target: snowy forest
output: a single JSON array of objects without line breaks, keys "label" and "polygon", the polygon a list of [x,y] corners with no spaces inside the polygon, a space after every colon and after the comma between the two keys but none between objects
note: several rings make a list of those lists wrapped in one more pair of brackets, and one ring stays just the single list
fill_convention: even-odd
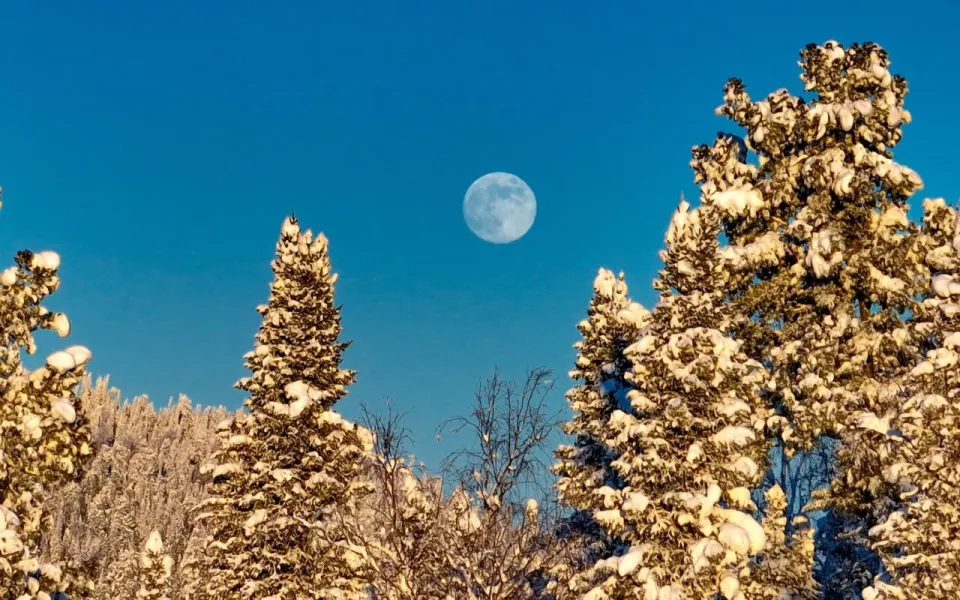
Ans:
[{"label": "snowy forest", "polygon": [[242,410],[194,406],[187,397],[159,409],[143,398],[123,402],[121,392],[86,372],[96,350],[79,346],[53,351],[32,371],[22,361],[38,350],[32,334],[41,328],[69,337],[69,318],[42,305],[60,287],[58,253],[21,250],[0,279],[0,598],[12,600],[303,600],[943,600],[960,598],[960,219],[957,209],[940,198],[924,199],[911,218],[909,200],[923,185],[917,172],[896,162],[893,152],[912,116],[905,106],[907,80],[890,72],[888,53],[872,42],[842,46],[832,41],[799,52],[803,96],[781,89],[754,101],[741,80],[729,79],[717,114],[733,122],[709,144],[694,146],[690,166],[701,196],[695,204],[681,199],[664,236],[655,307],[632,301],[624,274],[601,268],[593,282],[583,281],[586,318],[570,327],[576,353],[564,407],[549,401],[552,373],[534,368],[523,381],[506,381],[497,370],[477,388],[472,411],[445,424],[473,440],[432,473],[410,455],[402,410],[367,406],[356,424],[338,414],[356,374],[340,366],[350,332],[342,335],[329,242],[289,217],[281,226],[261,327],[243,360],[250,374],[235,385],[247,395]]}]

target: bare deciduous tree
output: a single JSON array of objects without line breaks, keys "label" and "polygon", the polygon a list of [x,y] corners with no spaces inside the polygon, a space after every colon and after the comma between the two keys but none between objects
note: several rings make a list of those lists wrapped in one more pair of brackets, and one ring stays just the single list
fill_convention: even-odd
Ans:
[{"label": "bare deciduous tree", "polygon": [[562,412],[549,408],[548,397],[554,386],[551,370],[539,367],[528,371],[522,387],[501,377],[499,368],[495,368],[493,374],[479,385],[475,393],[474,406],[469,414],[448,419],[440,428],[440,433],[469,434],[472,443],[448,456],[442,467],[443,472],[448,473],[466,490],[481,497],[487,510],[498,512],[504,503],[518,503],[525,497],[549,498],[552,485],[548,467],[550,456],[546,443],[558,430]]},{"label": "bare deciduous tree", "polygon": [[458,482],[445,511],[447,521],[443,531],[449,570],[451,574],[451,596],[481,600],[505,600],[517,598],[550,598],[555,591],[554,572],[561,565],[566,554],[565,542],[556,535],[558,505],[552,495],[547,444],[558,430],[561,413],[550,408],[548,398],[553,387],[552,372],[544,368],[529,370],[522,387],[501,378],[499,369],[478,387],[473,408],[468,416],[456,417],[444,423],[439,430],[471,435],[471,443],[448,457],[442,468]]},{"label": "bare deciduous tree", "polygon": [[442,480],[429,476],[408,452],[409,431],[403,424],[404,413],[395,412],[388,401],[385,414],[374,412],[365,404],[361,405],[363,425],[373,433],[375,439],[374,454],[368,466],[368,475],[376,492],[364,501],[358,515],[357,529],[373,565],[371,589],[375,598],[386,600],[413,600],[443,598],[443,549],[440,526],[443,503]]}]

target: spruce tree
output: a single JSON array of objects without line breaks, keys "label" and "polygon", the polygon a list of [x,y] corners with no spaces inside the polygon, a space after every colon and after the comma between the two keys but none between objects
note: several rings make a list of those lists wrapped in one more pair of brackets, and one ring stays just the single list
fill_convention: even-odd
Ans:
[{"label": "spruce tree", "polygon": [[814,598],[816,587],[812,579],[814,552],[813,530],[809,519],[802,515],[793,518],[791,524],[786,514],[787,496],[777,483],[764,492],[764,517],[762,523],[767,538],[767,549],[762,558],[752,569],[754,573],[744,591],[746,597],[767,600],[782,600],[784,591],[792,590],[802,592],[791,596],[797,598]]},{"label": "spruce tree", "polygon": [[931,286],[913,323],[916,338],[922,340],[923,356],[899,383],[904,392],[902,408],[890,417],[866,419],[861,423],[875,437],[884,481],[900,492],[891,496],[892,507],[881,521],[869,529],[870,544],[881,560],[884,569],[863,592],[864,600],[886,599],[909,600],[944,600],[960,596],[960,494],[960,352],[960,225],[957,212],[940,199],[924,201],[924,258],[932,273]]},{"label": "spruce tree", "polygon": [[811,597],[813,581],[799,577],[784,582],[762,577],[752,571],[753,560],[763,560],[763,553],[777,550],[754,515],[751,488],[761,483],[769,447],[765,434],[769,413],[757,391],[768,378],[764,366],[743,354],[741,342],[726,335],[734,317],[724,301],[732,267],[718,246],[719,222],[710,206],[692,210],[684,200],[674,215],[666,236],[666,250],[660,253],[665,265],[655,286],[662,296],[639,340],[624,350],[632,365],[627,377],[635,389],[629,392],[630,408],[613,412],[604,431],[604,442],[618,457],[611,463],[624,485],[620,490],[604,485],[592,491],[603,503],[593,514],[611,538],[625,540],[630,546],[623,553],[600,561],[584,576],[595,584],[585,598],[598,600],[646,597],[673,600],[688,598],[742,600],[748,597],[777,598],[787,593],[797,599]]},{"label": "spruce tree", "polygon": [[[89,350],[77,345],[49,355],[44,366],[31,371],[22,365],[22,352],[32,354],[38,350],[32,334],[41,328],[54,331],[62,338],[70,333],[70,323],[64,314],[50,312],[41,302],[59,288],[59,255],[52,251],[34,252],[24,250],[17,253],[14,266],[0,272],[0,508],[0,597],[30,599],[70,588],[72,578],[59,566],[39,561],[42,534],[49,519],[43,508],[44,495],[80,477],[91,451],[88,425],[77,405],[76,387],[84,376],[84,367],[91,357]],[[74,598],[82,597],[83,589],[75,585],[73,589]]]},{"label": "spruce tree", "polygon": [[136,595],[136,600],[168,600],[169,581],[172,573],[173,561],[164,551],[163,541],[158,531],[154,530],[150,535],[139,558],[139,575],[140,587]]},{"label": "spruce tree", "polygon": [[[917,348],[905,318],[918,312],[917,299],[927,287],[928,271],[921,263],[918,228],[907,220],[908,198],[923,185],[916,172],[895,162],[891,150],[902,138],[902,126],[912,118],[904,106],[908,83],[890,72],[888,54],[873,42],[844,47],[832,41],[820,46],[810,44],[801,53],[802,80],[813,97],[809,101],[782,89],[759,101],[752,101],[740,79],[730,79],[719,112],[745,129],[745,139],[722,134],[714,145],[694,148],[692,165],[704,192],[704,201],[719,210],[732,255],[737,254],[754,266],[730,282],[730,298],[746,318],[736,324],[736,334],[745,341],[745,352],[771,367],[766,399],[777,414],[773,422],[786,458],[813,448],[827,436],[840,441],[837,478],[808,508],[830,509],[851,543],[864,547],[861,532],[883,514],[897,491],[883,480],[878,455],[880,441],[863,423],[892,416],[899,408],[898,379],[915,364]],[[840,593],[849,598],[870,581],[871,573],[838,572]],[[868,565],[867,554],[854,551],[860,565]],[[748,149],[758,157],[755,165],[747,162]]]},{"label": "spruce tree", "polygon": [[203,552],[196,565],[195,598],[226,600],[256,598],[267,600],[341,599],[362,597],[365,586],[366,566],[362,548],[344,537],[346,530],[339,524],[356,509],[356,499],[367,488],[357,481],[362,459],[372,448],[370,432],[345,420],[332,408],[354,380],[354,372],[340,368],[341,355],[347,344],[340,341],[340,314],[333,297],[335,275],[330,272],[327,238],[301,231],[294,217],[284,222],[272,267],[274,274],[269,302],[257,308],[263,319],[253,351],[244,355],[252,376],[239,381],[237,387],[250,395],[244,402],[249,414],[223,425],[220,448],[213,454],[211,497],[200,505],[199,519],[210,531]]},{"label": "spruce tree", "polygon": [[575,367],[568,375],[578,384],[567,392],[566,396],[574,417],[562,427],[574,440],[573,445],[560,445],[555,454],[558,461],[553,470],[558,476],[557,488],[561,502],[575,511],[569,521],[573,533],[588,552],[588,561],[602,558],[614,551],[615,540],[610,540],[592,517],[593,511],[602,508],[603,500],[594,491],[604,485],[618,490],[623,486],[611,464],[617,457],[604,442],[605,429],[613,412],[630,406],[625,396],[632,387],[624,378],[631,365],[623,351],[638,339],[640,330],[650,319],[649,311],[629,299],[623,272],[616,276],[609,270],[601,268],[593,284],[594,293],[588,308],[588,317],[577,325],[582,337],[574,346],[577,351]]}]

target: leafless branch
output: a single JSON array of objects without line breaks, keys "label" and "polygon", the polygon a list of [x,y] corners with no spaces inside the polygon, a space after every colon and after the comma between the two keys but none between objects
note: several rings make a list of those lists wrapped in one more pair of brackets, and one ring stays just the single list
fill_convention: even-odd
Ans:
[{"label": "leafless branch", "polygon": [[559,427],[561,412],[550,410],[548,397],[553,388],[550,369],[537,367],[528,371],[522,386],[503,379],[498,368],[476,389],[473,409],[468,415],[455,417],[442,424],[439,430],[456,434],[467,433],[472,439],[468,446],[451,454],[443,463],[443,472],[449,473],[467,490],[484,499],[486,509],[496,511],[505,502],[518,503],[525,497],[548,498],[551,483],[549,477],[547,444],[551,436]]}]

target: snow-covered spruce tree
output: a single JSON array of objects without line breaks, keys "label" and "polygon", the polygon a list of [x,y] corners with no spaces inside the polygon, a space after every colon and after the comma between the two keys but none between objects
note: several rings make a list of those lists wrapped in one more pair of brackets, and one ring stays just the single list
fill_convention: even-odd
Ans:
[{"label": "snow-covered spruce tree", "polygon": [[[90,450],[88,428],[81,411],[77,411],[75,392],[91,354],[86,348],[75,346],[51,354],[43,367],[30,371],[23,366],[21,352],[32,354],[37,348],[32,334],[39,329],[53,330],[63,337],[69,335],[70,325],[65,314],[50,312],[40,303],[59,288],[59,255],[50,251],[35,253],[25,249],[16,254],[16,264],[0,274],[0,453],[0,597],[27,600],[70,588],[73,577],[64,574],[63,567],[38,561],[41,538],[47,519],[42,506],[44,494],[81,476]],[[75,598],[81,597],[84,590],[75,584],[71,592]]]},{"label": "snow-covered spruce tree", "polygon": [[309,230],[303,234],[293,216],[284,222],[272,267],[275,275],[268,303],[257,308],[263,319],[253,351],[244,356],[252,375],[236,385],[250,394],[244,404],[250,414],[222,426],[220,447],[213,455],[211,497],[200,504],[198,518],[210,531],[202,555],[196,560],[191,598],[229,600],[256,598],[267,600],[363,598],[367,574],[363,549],[347,540],[342,522],[355,510],[357,498],[369,487],[357,480],[364,456],[373,448],[369,431],[344,420],[333,408],[354,378],[354,373],[340,368],[341,354],[348,344],[339,341],[340,317],[333,295],[334,274],[330,271],[327,239],[321,234],[314,238]]},{"label": "snow-covered spruce tree", "polygon": [[623,351],[638,339],[640,330],[649,320],[649,311],[629,299],[623,272],[616,276],[609,270],[601,268],[593,284],[594,294],[589,304],[587,317],[577,325],[582,337],[573,347],[578,351],[575,367],[568,375],[578,383],[565,394],[573,413],[572,419],[563,425],[564,432],[574,437],[574,444],[560,446],[555,453],[557,462],[552,471],[558,476],[557,487],[561,503],[574,511],[569,521],[572,535],[578,537],[586,552],[585,560],[592,561],[609,556],[614,550],[615,540],[609,539],[593,518],[593,511],[602,508],[603,500],[593,492],[602,485],[620,490],[622,483],[611,465],[616,456],[611,448],[604,443],[604,433],[613,412],[619,408],[630,407],[625,395],[631,389],[624,376],[631,366]]},{"label": "snow-covered spruce tree", "polygon": [[787,496],[779,485],[775,484],[764,492],[765,499],[763,526],[767,541],[767,548],[761,561],[753,567],[753,580],[745,590],[747,598],[783,599],[781,591],[804,590],[802,594],[794,594],[793,597],[817,597],[812,593],[814,586],[812,579],[814,554],[814,533],[809,519],[804,515],[798,515],[789,520],[787,516]]},{"label": "snow-covered spruce tree", "polygon": [[[736,325],[748,355],[769,364],[772,374],[766,396],[778,414],[779,441],[788,459],[796,450],[807,451],[828,436],[841,440],[837,475],[830,491],[809,507],[826,508],[845,523],[846,543],[864,544],[859,533],[885,513],[889,496],[898,492],[883,481],[878,460],[878,440],[868,425],[896,412],[900,398],[895,381],[916,362],[917,345],[903,316],[917,313],[917,299],[927,287],[928,270],[921,263],[918,228],[907,221],[908,198],[923,185],[915,172],[893,161],[891,150],[902,138],[902,125],[911,119],[903,106],[907,81],[890,73],[887,52],[873,43],[855,44],[846,49],[834,41],[820,46],[810,45],[801,52],[802,80],[813,97],[810,102],[781,89],[760,101],[752,102],[740,80],[732,79],[725,88],[725,103],[717,110],[747,130],[745,140],[723,134],[712,147],[695,147],[692,164],[707,203],[719,209],[732,254],[755,261],[755,267],[731,282],[731,296],[741,313],[750,317]],[[856,551],[847,553],[857,561],[837,574],[839,597],[850,598],[872,579],[867,555]],[[746,163],[747,149],[757,154],[757,164]]]},{"label": "snow-covered spruce tree", "polygon": [[172,573],[173,561],[171,557],[165,553],[162,539],[159,532],[155,530],[149,536],[139,559],[139,579],[140,587],[136,595],[136,600],[168,600],[169,581]]},{"label": "snow-covered spruce tree", "polygon": [[[740,342],[724,334],[731,326],[731,313],[724,301],[730,267],[720,254],[717,219],[710,206],[692,210],[684,200],[672,219],[661,256],[665,265],[655,286],[662,296],[639,340],[625,350],[633,365],[627,377],[636,388],[629,393],[630,410],[615,410],[604,432],[604,441],[619,456],[612,464],[625,486],[621,490],[602,485],[592,492],[603,500],[603,508],[593,514],[611,537],[631,544],[625,553],[601,561],[586,575],[596,586],[584,597],[596,600],[646,597],[669,600],[763,598],[811,598],[814,586],[798,548],[772,548],[778,540],[768,540],[763,527],[751,514],[756,510],[750,490],[761,482],[769,446],[764,434],[768,412],[757,392],[768,376],[762,365],[743,354]],[[754,563],[768,552],[794,553],[790,569],[771,579]]]},{"label": "snow-covered spruce tree", "polygon": [[940,199],[924,201],[924,258],[933,273],[931,287],[914,322],[917,336],[925,340],[925,355],[903,379],[904,401],[900,410],[891,417],[874,419],[870,424],[878,441],[878,454],[885,482],[896,487],[900,493],[893,497],[894,509],[868,532],[872,548],[882,561],[883,571],[863,593],[864,600],[942,600],[957,598],[960,593],[960,467],[960,299],[960,225],[957,212]]}]

